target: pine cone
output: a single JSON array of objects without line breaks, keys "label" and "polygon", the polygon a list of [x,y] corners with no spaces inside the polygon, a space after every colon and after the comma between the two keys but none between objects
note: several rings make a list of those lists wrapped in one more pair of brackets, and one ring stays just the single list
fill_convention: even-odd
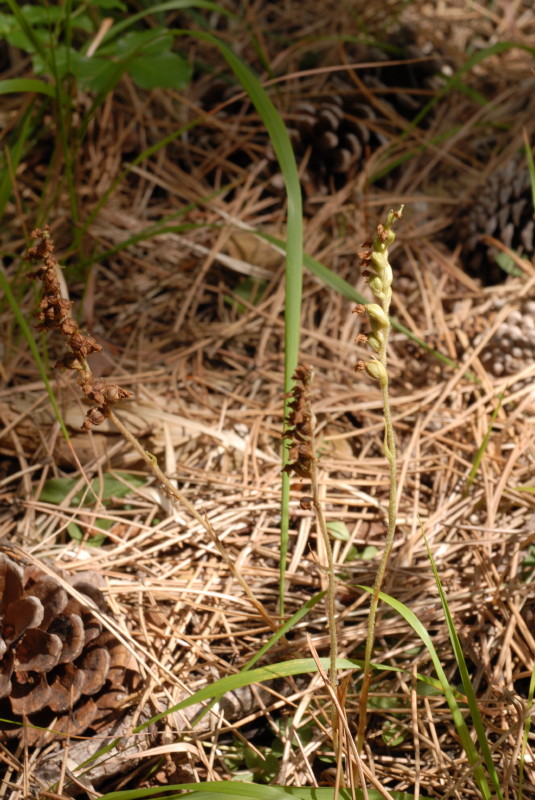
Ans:
[{"label": "pine cone", "polygon": [[[306,158],[306,166],[302,173],[302,184],[306,201],[313,196],[320,196],[343,187],[349,179],[360,171],[369,155],[399,132],[404,120],[410,121],[435,90],[433,80],[445,63],[441,55],[429,63],[385,67],[384,62],[392,58],[408,58],[421,55],[412,41],[408,50],[398,46],[395,54],[372,47],[364,48],[359,44],[348,52],[348,61],[374,62],[374,66],[357,73],[364,86],[380,96],[381,108],[391,110],[385,120],[369,100],[365,90],[356,90],[354,84],[339,76],[329,78],[329,84],[316,93],[313,86],[307,102],[298,102],[284,117],[299,167]],[[233,95],[239,95],[241,90],[214,79],[203,89],[198,89],[197,101],[207,112],[224,103],[228,103],[211,122],[214,127],[197,126],[188,135],[189,146],[177,158],[191,168],[197,167],[208,180],[219,184],[236,180],[240,171],[267,157],[268,165],[264,174],[267,179],[268,193],[278,196],[284,193],[284,182],[268,136],[250,102],[245,98],[231,102]]]},{"label": "pine cone", "polygon": [[[519,308],[512,311],[498,328],[494,336],[482,351],[480,357],[482,363],[490,373],[497,377],[517,374],[520,370],[524,369],[535,361],[535,299],[525,299],[521,303]],[[480,336],[475,339],[474,344],[478,343]]]},{"label": "pine cone", "polygon": [[[51,724],[52,730],[77,734],[96,724],[124,698],[124,681],[130,662],[125,657],[125,649],[98,621],[84,604],[70,596],[57,579],[33,565],[22,567],[5,555],[0,553],[0,717],[16,724],[0,723],[0,739],[18,736],[25,730],[25,742],[33,745],[44,733],[32,727],[20,728],[21,723],[46,727]],[[68,584],[94,602],[99,610],[105,610],[105,602],[95,573],[81,573],[73,577],[64,576],[59,570],[54,570]]]},{"label": "pine cone", "polygon": [[490,176],[485,186],[478,191],[471,201],[463,206],[459,213],[458,221],[455,227],[457,240],[462,246],[461,256],[467,272],[481,279],[484,285],[493,285],[504,281],[508,274],[497,264],[498,249],[484,240],[486,236],[492,236],[523,257],[532,260],[535,254],[533,207],[530,178],[525,159],[517,158],[507,163],[505,167]]},{"label": "pine cone", "polygon": [[[327,194],[332,188],[338,189],[362,167],[367,155],[386,142],[386,138],[370,127],[369,122],[376,122],[376,114],[371,106],[360,101],[362,96],[353,91],[334,95],[327,101],[310,101],[297,104],[295,112],[287,118],[288,130],[298,164],[307,159],[306,168],[301,176],[305,197]],[[267,155],[273,175],[269,184],[274,193],[282,193],[284,185],[273,150],[268,146]]]}]

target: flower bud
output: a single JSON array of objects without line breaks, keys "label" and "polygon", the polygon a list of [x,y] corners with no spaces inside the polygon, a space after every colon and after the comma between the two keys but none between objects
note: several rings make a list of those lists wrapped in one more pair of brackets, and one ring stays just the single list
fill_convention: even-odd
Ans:
[{"label": "flower bud", "polygon": [[382,385],[386,383],[388,379],[386,369],[382,363],[375,359],[372,361],[366,363],[365,368],[368,374],[373,378],[379,381],[380,384]]},{"label": "flower bud", "polygon": [[380,332],[377,332],[377,335],[372,334],[368,336],[367,343],[370,348],[376,352],[379,352],[384,342],[384,338]]},{"label": "flower bud", "polygon": [[380,299],[384,299],[384,290],[383,283],[381,279],[378,275],[376,275],[368,280],[368,284],[375,295],[377,297]]},{"label": "flower bud", "polygon": [[383,309],[377,304],[371,303],[366,306],[366,310],[372,327],[372,330],[376,335],[379,330],[388,330],[389,326],[389,320]]}]

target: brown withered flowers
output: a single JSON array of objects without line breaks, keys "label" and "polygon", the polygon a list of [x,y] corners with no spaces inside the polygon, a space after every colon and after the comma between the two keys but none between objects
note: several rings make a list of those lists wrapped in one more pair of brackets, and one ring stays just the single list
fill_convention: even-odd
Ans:
[{"label": "brown withered flowers", "polygon": [[283,469],[289,476],[293,473],[303,478],[311,478],[311,467],[315,463],[314,448],[314,430],[316,421],[310,405],[310,388],[313,378],[313,373],[312,369],[303,365],[298,365],[292,377],[296,384],[289,394],[290,399],[289,406],[288,424],[289,428],[283,436],[290,441],[289,460]]},{"label": "brown withered flowers", "polygon": [[43,286],[44,294],[36,314],[39,330],[58,330],[66,338],[68,349],[55,366],[78,371],[78,382],[85,396],[94,404],[89,410],[82,426],[82,430],[90,430],[93,425],[101,424],[106,418],[108,408],[119,401],[133,396],[132,392],[116,384],[107,383],[95,379],[87,362],[87,357],[92,353],[101,352],[102,348],[91,335],[81,333],[77,323],[70,315],[72,303],[62,297],[56,270],[61,269],[54,255],[54,245],[48,225],[43,228],[32,231],[31,238],[37,242],[24,253],[23,259],[34,265],[40,265],[35,271],[28,273],[29,277],[40,280]]}]

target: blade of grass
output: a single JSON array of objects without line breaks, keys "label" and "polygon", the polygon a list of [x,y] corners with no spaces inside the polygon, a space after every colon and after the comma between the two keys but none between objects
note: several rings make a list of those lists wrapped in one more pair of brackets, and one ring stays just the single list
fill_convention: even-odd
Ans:
[{"label": "blade of grass", "polygon": [[32,117],[33,103],[30,103],[23,116],[22,121],[16,132],[16,140],[11,150],[7,144],[5,146],[6,157],[6,166],[0,184],[0,219],[3,217],[6,205],[12,192],[12,175],[16,174],[23,152],[25,144],[30,137],[33,130]]},{"label": "blade of grass", "polygon": [[42,360],[33,335],[20,308],[2,268],[0,266],[0,288],[4,293],[10,305],[14,315],[18,323],[29,346],[50,400],[55,415],[66,441],[69,442],[70,438],[54,395],[52,388],[48,379],[47,370]]},{"label": "blade of grass", "polygon": [[500,800],[504,800],[495,766],[493,761],[483,723],[480,713],[460,641],[450,612],[449,607],[431,551],[424,532],[422,532],[434,575],[447,625],[450,639],[461,678],[464,692],[467,698],[471,716],[474,725],[486,768],[497,796]]},{"label": "blade of grass", "polygon": [[490,422],[482,442],[475,455],[471,469],[467,479],[467,484],[463,493],[463,497],[467,496],[474,481],[487,448],[496,418],[501,408],[504,395],[499,393],[498,398],[498,403],[492,413]]},{"label": "blade of grass", "polygon": [[[249,661],[240,669],[240,673],[246,672],[250,670],[258,660],[262,657],[304,617],[308,614],[310,610],[320,602],[325,596],[326,592],[324,591],[315,595],[309,600],[288,620],[281,626]],[[214,697],[207,707],[192,721],[191,726],[193,729],[205,715],[218,701],[219,697]]]},{"label": "blade of grass", "polygon": [[[492,796],[480,758],[456,699],[454,690],[450,685],[447,677],[442,667],[440,660],[426,628],[409,608],[394,598],[381,592],[380,598],[403,617],[418,635],[427,649],[431,658],[452,716],[455,727],[473,773],[475,780],[484,800],[491,800]],[[360,586],[359,588],[372,593],[372,587]]]},{"label": "blade of grass", "polygon": [[20,78],[16,79],[8,79],[0,81],[0,94],[19,93],[32,93],[43,94],[53,98],[55,95],[55,87],[38,79]]},{"label": "blade of grass", "polygon": [[[293,797],[299,800],[334,800],[338,797],[342,800],[351,800],[352,795],[350,789],[345,789],[286,786],[274,785],[269,786],[239,781],[211,781],[200,784],[196,783],[177,784],[157,787],[112,792],[101,796],[101,800],[149,800],[156,797],[163,792],[188,792],[188,794],[166,795],[165,800],[172,800],[179,797],[194,797],[198,800],[212,800],[227,796],[239,798],[246,800],[288,800]],[[414,800],[414,795],[408,792],[391,790],[390,795],[396,800]],[[383,800],[384,795],[374,789],[368,789],[367,793],[369,800]],[[358,800],[362,800],[363,795],[361,790],[356,790],[356,796]],[[429,800],[431,799],[419,794],[419,800]]]},{"label": "blade of grass", "polygon": [[[217,47],[240,82],[260,116],[269,135],[285,183],[288,207],[287,218],[288,243],[286,249],[285,296],[284,416],[282,430],[286,430],[289,407],[288,395],[293,385],[292,377],[298,364],[301,316],[303,249],[303,233],[301,188],[294,153],[286,127],[260,82],[252,72],[225,44],[209,33],[174,30],[175,35],[190,35],[210,43]],[[281,511],[281,542],[279,584],[279,614],[284,615],[284,603],[285,579],[289,532],[289,506],[290,484],[289,476],[283,471],[282,476]],[[282,467],[288,461],[288,449],[282,446]]]},{"label": "blade of grass", "polygon": [[532,149],[530,145],[528,135],[526,130],[524,127],[523,132],[523,136],[525,148],[526,157],[530,178],[531,189],[532,197],[532,208],[535,209],[535,164]]},{"label": "blade of grass", "polygon": [[[523,800],[524,767],[527,747],[533,716],[533,701],[535,693],[535,663],[532,670],[531,676],[526,703],[527,703],[528,711],[525,718],[522,745],[520,756],[520,760],[518,786],[518,800]],[[532,713],[528,713],[530,709]]]}]

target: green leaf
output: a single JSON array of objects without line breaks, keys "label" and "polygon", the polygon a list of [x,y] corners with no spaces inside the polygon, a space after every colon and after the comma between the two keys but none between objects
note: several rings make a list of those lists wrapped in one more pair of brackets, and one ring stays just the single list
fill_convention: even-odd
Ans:
[{"label": "green leaf", "polygon": [[350,533],[348,528],[346,524],[342,521],[330,521],[332,522],[327,522],[326,526],[332,538],[340,540],[345,542],[349,541],[350,537]]},{"label": "green leaf", "polygon": [[494,259],[497,264],[505,273],[518,277],[522,277],[524,273],[516,264],[510,255],[506,252],[500,251],[494,255]]},{"label": "green leaf", "polygon": [[158,54],[164,51],[169,51],[173,44],[173,36],[168,29],[160,26],[149,30],[142,31],[130,32],[108,44],[99,48],[99,55],[112,55],[121,59],[138,51],[145,54]]},{"label": "green leaf", "polygon": [[112,79],[116,68],[116,64],[109,60],[98,56],[94,56],[90,58],[84,55],[76,54],[71,63],[71,70],[81,88],[90,90],[94,92],[101,92]]},{"label": "green leaf", "polygon": [[40,80],[25,78],[18,78],[16,79],[9,79],[0,81],[0,94],[17,93],[38,93],[47,95],[54,98],[55,96],[55,91],[54,87]]},{"label": "green leaf", "polygon": [[[234,781],[226,781],[200,783],[179,784],[148,788],[121,791],[102,795],[100,800],[142,800],[146,798],[157,798],[158,794],[166,793],[165,800],[173,800],[181,795],[169,795],[168,792],[189,792],[182,796],[195,798],[195,800],[221,800],[222,796],[247,800],[288,800],[293,797],[299,800],[333,800],[337,797],[341,800],[352,800],[352,791],[342,788],[337,791],[333,788],[313,788],[288,786],[262,786],[257,784]],[[390,794],[394,800],[414,800],[414,794],[402,791],[390,790]],[[377,790],[368,788],[367,793],[368,800],[384,800],[384,794]],[[358,789],[354,792],[357,800],[362,800],[363,796],[362,790]],[[420,794],[418,800],[431,800]]]},{"label": "green leaf", "polygon": [[368,545],[361,549],[362,550],[357,550],[355,558],[363,560],[371,560],[375,558],[379,550],[376,546]]},{"label": "green leaf", "polygon": [[114,523],[114,520],[100,519],[96,519],[93,527],[101,529],[105,532],[90,537],[86,537],[83,531],[75,522],[68,523],[67,530],[72,539],[76,541],[83,541],[85,536],[85,544],[94,547],[100,547],[106,539],[106,532],[111,529]]},{"label": "green leaf", "polygon": [[384,743],[390,747],[396,747],[402,744],[406,738],[406,730],[400,724],[387,721],[383,725],[381,734]]},{"label": "green leaf", "polygon": [[[87,487],[77,492],[72,501],[75,504],[79,504],[84,498],[84,506],[91,505],[96,497],[104,501],[114,497],[123,497],[130,493],[132,488],[144,485],[146,479],[127,473],[117,472],[119,473],[104,473],[102,481],[96,477],[91,483],[91,491],[87,491]],[[39,501],[60,505],[79,480],[75,478],[53,478],[46,481],[39,497]]]},{"label": "green leaf", "polygon": [[[60,44],[54,47],[55,73],[55,77],[59,80],[63,79],[69,72],[72,72],[72,63],[76,60],[77,54],[72,48],[68,47],[64,44]],[[32,60],[34,71],[39,75],[45,75],[50,73],[50,63],[48,57],[45,61],[40,54],[36,53]]]},{"label": "green leaf", "polygon": [[271,751],[265,748],[261,748],[260,752],[256,752],[248,747],[245,751],[245,763],[255,778],[263,783],[267,783],[274,780],[279,770],[280,764],[279,758]]},{"label": "green leaf", "polygon": [[34,39],[32,41],[30,38],[22,29],[17,28],[6,35],[6,39],[11,46],[18,48],[28,53],[35,53],[37,50],[37,40],[41,43],[42,47],[46,47],[50,45],[51,38],[49,33],[41,29],[34,29],[33,32]]},{"label": "green leaf", "polygon": [[47,26],[61,21],[64,17],[65,11],[61,4],[56,5],[48,4],[46,6],[26,4],[19,9],[27,24],[32,26],[41,25]]},{"label": "green leaf", "polygon": [[17,22],[14,16],[8,14],[0,13],[0,37],[5,38],[12,31],[18,28]]},{"label": "green leaf", "polygon": [[186,60],[176,53],[170,52],[162,52],[157,54],[142,56],[135,59],[129,67],[128,71],[135,83],[141,88],[145,89],[160,88],[182,90],[188,85],[191,79],[192,69]]}]

